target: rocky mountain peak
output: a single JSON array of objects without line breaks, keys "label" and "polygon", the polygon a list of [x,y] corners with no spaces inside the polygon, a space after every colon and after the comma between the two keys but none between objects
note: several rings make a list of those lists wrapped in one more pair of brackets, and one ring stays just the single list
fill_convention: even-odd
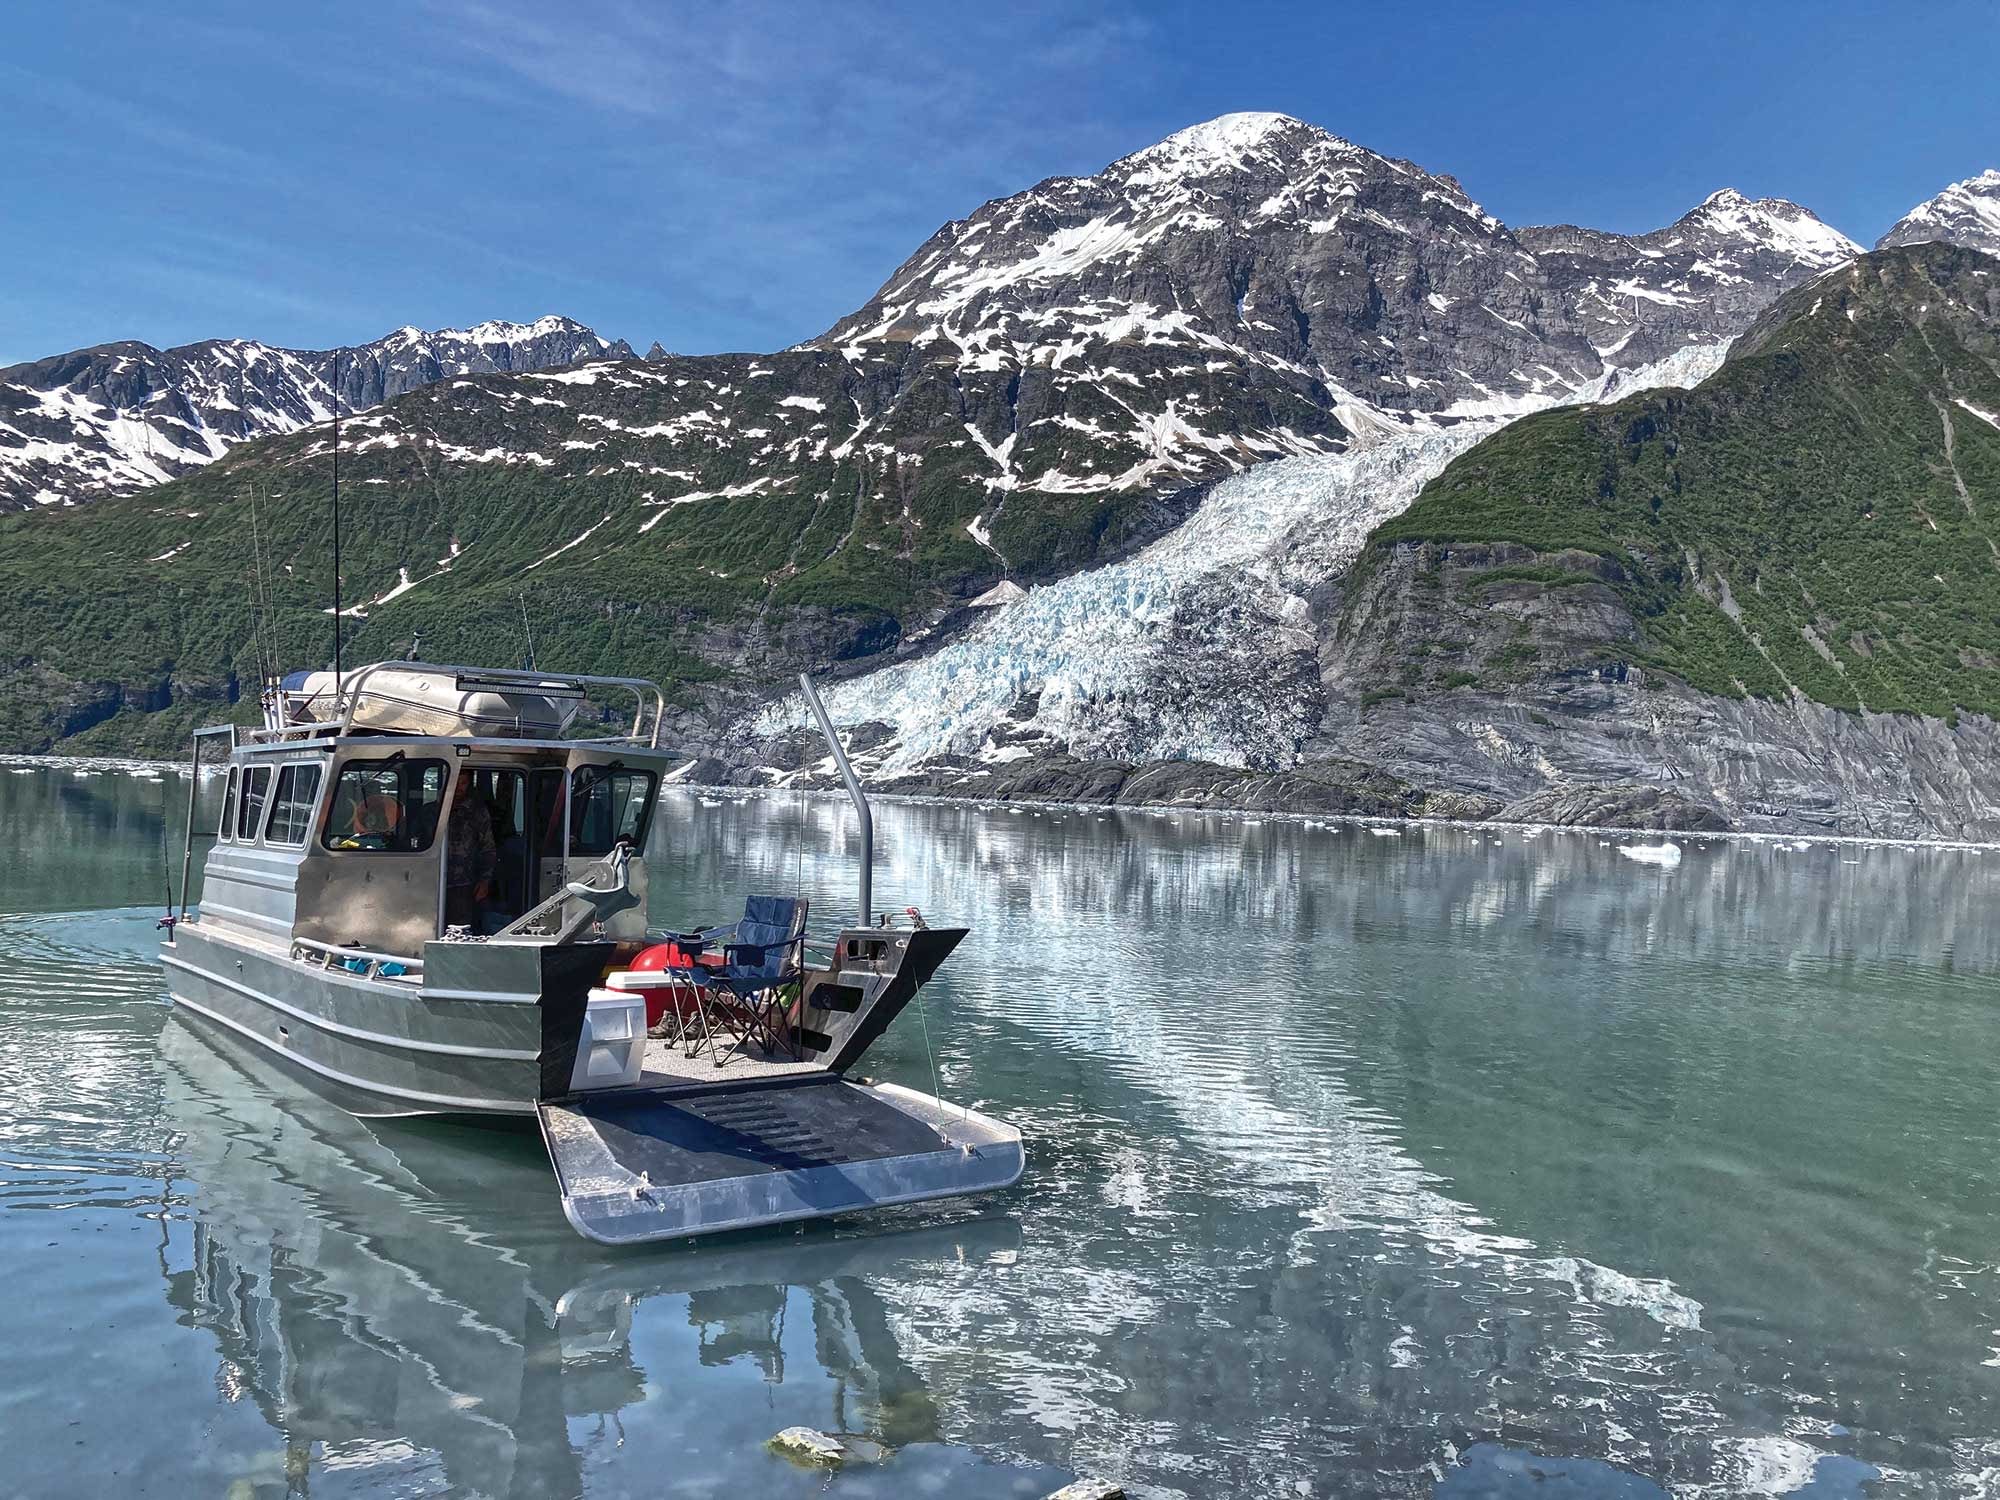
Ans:
[{"label": "rocky mountain peak", "polygon": [[[1665,358],[1692,343],[1721,342],[1742,329],[1778,291],[1860,249],[1795,204],[1722,190],[1666,230],[1635,237],[1572,229],[1511,232],[1450,177],[1374,152],[1286,114],[1244,112],[1192,125],[1087,177],[1053,178],[945,226],[897,271],[867,306],[806,347],[842,351],[859,363],[933,350],[964,374],[1043,369],[1099,379],[1125,348],[1179,352],[1178,369],[1197,372],[1224,364],[1251,367],[1348,422],[1460,417],[1518,409],[1587,387],[1610,370]],[[1194,393],[1174,391],[1176,420],[1186,421]]]},{"label": "rocky mountain peak", "polygon": [[1277,135],[1305,135],[1330,140],[1338,139],[1323,129],[1283,113],[1246,111],[1229,113],[1186,127],[1124,159],[1130,163],[1191,156],[1234,157],[1257,149]]},{"label": "rocky mountain peak", "polygon": [[1879,248],[1941,240],[1991,254],[2000,254],[2000,169],[1991,169],[1954,184],[1911,210],[1876,243]]},{"label": "rocky mountain peak", "polygon": [[1136,209],[1157,208],[1167,202],[1202,201],[1244,228],[1326,219],[1359,196],[1360,185],[1371,180],[1418,180],[1459,211],[1497,227],[1451,175],[1429,173],[1411,163],[1387,157],[1304,121],[1276,113],[1242,113],[1222,116],[1188,128],[1111,164],[1096,179],[1072,179],[1122,189]]},{"label": "rocky mountain peak", "polygon": [[526,324],[505,320],[486,320],[467,329],[447,329],[428,336],[440,341],[458,341],[480,345],[493,344],[515,345],[559,335],[596,339],[591,330],[572,319],[556,315],[545,315]]},{"label": "rocky mountain peak", "polygon": [[1110,165],[1102,175],[1139,188],[1236,172],[1264,173],[1292,171],[1308,152],[1373,155],[1318,127],[1283,114],[1243,112],[1225,115],[1183,129]]},{"label": "rocky mountain peak", "polygon": [[299,429],[339,411],[353,414],[447,376],[536,371],[595,358],[632,358],[634,352],[622,341],[608,341],[569,317],[543,316],[528,324],[493,319],[468,328],[427,331],[408,324],[369,342],[336,350],[294,351],[243,339],[213,339],[162,350],[133,340],[104,345],[0,369],[0,510],[37,505],[62,505],[159,484],[215,459],[243,440]]},{"label": "rocky mountain peak", "polygon": [[1762,245],[1797,258],[1802,263],[1821,268],[1839,264],[1861,253],[1863,248],[1795,202],[1778,198],[1751,199],[1734,188],[1718,189],[1666,230],[1658,232],[1661,237],[1700,232],[1746,245]]}]

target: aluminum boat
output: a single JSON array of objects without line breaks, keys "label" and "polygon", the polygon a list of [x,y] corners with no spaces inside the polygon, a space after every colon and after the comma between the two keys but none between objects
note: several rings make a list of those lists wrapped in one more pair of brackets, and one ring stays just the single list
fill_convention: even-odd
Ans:
[{"label": "aluminum boat", "polygon": [[[665,697],[652,681],[392,662],[271,683],[259,729],[222,725],[195,731],[179,907],[164,920],[163,958],[172,1002],[191,1017],[268,1054],[355,1115],[480,1117],[538,1122],[571,1225],[594,1241],[624,1243],[697,1235],[1000,1189],[1023,1173],[1021,1133],[1001,1120],[857,1073],[857,1064],[966,934],[871,912],[872,823],[866,798],[809,680],[800,681],[852,799],[862,832],[858,916],[814,953],[800,917],[797,964],[772,978],[750,1025],[712,1034],[720,1009],[703,1004],[705,970],[683,953],[665,1016],[649,1028],[646,996],[666,982],[640,962],[669,936],[647,930],[645,851],[661,841],[660,786],[673,761],[658,747]],[[188,900],[203,753],[219,742],[225,758],[222,808],[197,904]],[[579,704],[608,690],[632,695],[627,732],[595,739],[567,738]],[[461,879],[462,847],[483,852],[476,886]]]}]

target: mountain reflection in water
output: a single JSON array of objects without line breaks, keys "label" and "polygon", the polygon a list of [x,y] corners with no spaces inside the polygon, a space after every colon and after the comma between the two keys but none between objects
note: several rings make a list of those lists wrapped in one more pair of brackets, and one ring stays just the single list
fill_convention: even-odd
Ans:
[{"label": "mountain reflection in water", "polygon": [[[364,1487],[524,1497],[583,1493],[590,1470],[632,1441],[623,1414],[653,1392],[671,1402],[679,1361],[703,1368],[741,1366],[774,1387],[804,1352],[817,1393],[805,1420],[897,1449],[939,1441],[934,1403],[899,1351],[887,1306],[863,1275],[920,1275],[929,1260],[972,1261],[1013,1254],[1020,1231],[1004,1218],[880,1236],[824,1236],[802,1252],[797,1235],[675,1254],[609,1257],[580,1244],[553,1207],[539,1140],[529,1133],[448,1127],[380,1129],[328,1109],[288,1107],[289,1080],[176,1016],[161,1035],[165,1106],[179,1137],[192,1237],[184,1268],[161,1261],[168,1300],[187,1322],[217,1339],[216,1387],[226,1400],[250,1399],[285,1442],[288,1475],[298,1480],[320,1466]],[[683,1476],[738,1467],[783,1420],[755,1402],[734,1421],[697,1407],[683,1414],[665,1463]],[[635,1311],[656,1300],[686,1327],[665,1363],[642,1369],[633,1350]]]}]

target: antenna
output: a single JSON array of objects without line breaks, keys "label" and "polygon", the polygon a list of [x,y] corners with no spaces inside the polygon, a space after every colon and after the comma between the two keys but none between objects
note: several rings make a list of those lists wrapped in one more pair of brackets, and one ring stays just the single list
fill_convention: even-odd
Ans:
[{"label": "antenna", "polygon": [[523,670],[534,671],[534,650],[531,625],[525,602],[525,592],[517,595],[521,611],[523,625],[526,654]]},{"label": "antenna", "polygon": [[249,507],[252,536],[252,555],[250,559],[253,642],[259,680],[259,702],[267,729],[277,727],[271,720],[272,680],[275,675],[275,652],[266,652],[267,638],[273,646],[276,638],[269,636],[270,603],[265,586],[258,515],[256,486],[254,480],[248,489]]},{"label": "antenna", "polygon": [[340,545],[341,533],[338,500],[339,496],[340,406],[340,349],[334,350],[332,484],[333,648],[333,668],[336,694],[340,691],[342,674],[341,648],[342,624],[340,587]]},{"label": "antenna", "polygon": [[[282,677],[281,643],[276,590],[270,555],[263,550],[259,541],[256,563],[260,576],[265,620],[268,633],[268,655],[274,675]],[[269,490],[265,487],[265,508],[269,508]]]}]

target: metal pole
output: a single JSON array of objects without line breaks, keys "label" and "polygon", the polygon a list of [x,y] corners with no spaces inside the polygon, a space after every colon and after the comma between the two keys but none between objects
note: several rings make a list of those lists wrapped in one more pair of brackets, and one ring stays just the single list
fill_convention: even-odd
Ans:
[{"label": "metal pole", "polygon": [[192,748],[187,819],[184,838],[184,851],[179,908],[179,921],[186,921],[188,906],[187,900],[190,880],[193,828],[199,782],[200,757],[202,738],[198,733],[192,738]]},{"label": "metal pole", "polygon": [[803,694],[816,719],[833,756],[858,815],[861,838],[861,863],[859,883],[860,926],[872,926],[872,816],[868,802],[826,711],[808,674],[801,673],[799,679]]},{"label": "metal pole", "polygon": [[340,543],[341,533],[338,503],[340,433],[340,349],[334,352],[333,410],[332,497],[333,633],[333,665],[336,699],[341,687],[342,665],[340,568],[341,560]]}]

